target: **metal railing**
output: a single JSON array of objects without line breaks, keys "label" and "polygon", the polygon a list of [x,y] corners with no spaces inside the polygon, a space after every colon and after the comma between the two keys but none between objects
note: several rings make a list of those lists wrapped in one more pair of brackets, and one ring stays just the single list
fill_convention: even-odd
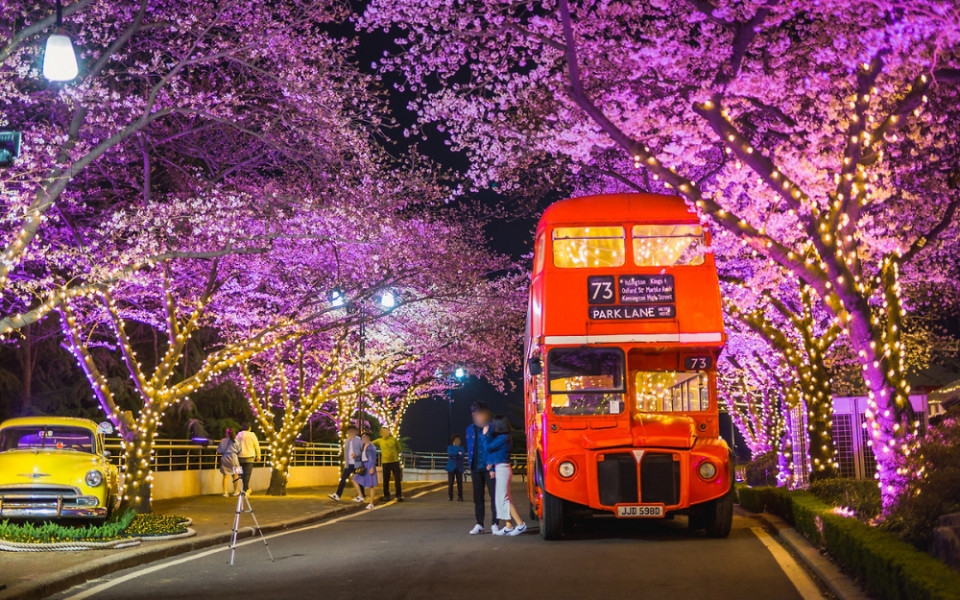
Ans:
[{"label": "metal railing", "polygon": [[[445,470],[448,460],[448,455],[445,453],[402,453],[401,458],[404,468],[410,468],[430,470]],[[527,458],[525,454],[512,454],[510,457],[510,462],[515,473],[522,469],[524,473],[526,469]]]},{"label": "metal railing", "polygon": [[[156,439],[154,443],[153,471],[170,471],[214,469],[218,468],[217,441],[202,444],[189,440]],[[341,452],[339,444],[329,443],[306,443],[296,445],[291,463],[293,467],[306,466],[341,466]],[[402,466],[406,468],[444,471],[448,460],[447,453],[418,453],[404,452],[401,456]],[[123,454],[120,439],[106,439],[105,447],[111,454],[110,461],[117,466],[121,466]],[[515,473],[526,474],[526,454],[514,454],[509,457]],[[270,449],[262,447],[261,460],[256,466],[264,466],[270,462]]]},{"label": "metal railing", "polygon": [[[214,469],[218,468],[217,441],[212,441],[208,444],[200,444],[190,440],[175,440],[157,439],[154,443],[154,454],[153,471],[172,471]],[[296,445],[290,466],[338,466],[340,462],[340,450],[337,444],[306,443]],[[123,452],[119,439],[108,439],[104,445],[111,453],[110,461],[117,466],[121,465]],[[270,448],[262,448],[260,461],[256,466],[265,466],[270,460]]]}]

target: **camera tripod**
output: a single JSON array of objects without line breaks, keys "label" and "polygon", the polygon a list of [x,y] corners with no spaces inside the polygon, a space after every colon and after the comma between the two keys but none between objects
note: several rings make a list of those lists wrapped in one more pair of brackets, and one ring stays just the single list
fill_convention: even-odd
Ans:
[{"label": "camera tripod", "polygon": [[[260,536],[264,544],[271,561],[275,562],[274,558],[257,520],[245,490],[241,486],[241,491],[238,497],[234,523],[232,533],[232,538],[230,546],[231,552],[229,565],[233,566],[235,552],[237,545],[237,539],[239,526],[239,522],[241,513],[249,513],[253,519],[255,525],[256,531]],[[241,476],[237,476],[234,480],[235,483],[241,480]]]}]

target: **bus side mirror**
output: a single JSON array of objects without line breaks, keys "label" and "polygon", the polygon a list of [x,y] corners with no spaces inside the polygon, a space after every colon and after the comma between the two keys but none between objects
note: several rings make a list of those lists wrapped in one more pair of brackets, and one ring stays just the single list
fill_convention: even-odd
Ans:
[{"label": "bus side mirror", "polygon": [[528,370],[530,375],[534,376],[542,374],[543,370],[542,365],[540,358],[533,358],[528,361]]}]

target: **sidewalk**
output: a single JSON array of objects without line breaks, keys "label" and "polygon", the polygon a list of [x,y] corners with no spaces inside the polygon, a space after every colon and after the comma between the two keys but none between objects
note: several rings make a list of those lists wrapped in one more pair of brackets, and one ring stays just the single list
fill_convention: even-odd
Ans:
[{"label": "sidewalk", "polygon": [[[153,504],[155,513],[184,516],[193,519],[192,527],[197,533],[195,537],[165,542],[144,542],[136,547],[118,550],[100,550],[65,552],[0,552],[0,600],[41,598],[98,576],[140,564],[210,546],[229,543],[238,498],[209,495],[158,501]],[[289,489],[286,496],[276,497],[257,494],[250,496],[250,503],[264,532],[294,527],[359,510],[363,506],[348,500],[337,503],[326,496],[335,491],[334,487]],[[409,497],[422,490],[437,486],[436,482],[405,482],[405,496]],[[241,514],[239,539],[253,535],[253,520],[249,514]],[[395,505],[390,509],[403,508]]]}]

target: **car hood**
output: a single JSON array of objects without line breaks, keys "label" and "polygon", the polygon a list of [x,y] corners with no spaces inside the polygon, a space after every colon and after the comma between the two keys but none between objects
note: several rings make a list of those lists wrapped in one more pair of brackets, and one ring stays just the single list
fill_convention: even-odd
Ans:
[{"label": "car hood", "polygon": [[87,471],[102,465],[102,459],[95,454],[57,450],[14,450],[0,453],[0,485],[19,484],[46,484],[79,485]]}]

